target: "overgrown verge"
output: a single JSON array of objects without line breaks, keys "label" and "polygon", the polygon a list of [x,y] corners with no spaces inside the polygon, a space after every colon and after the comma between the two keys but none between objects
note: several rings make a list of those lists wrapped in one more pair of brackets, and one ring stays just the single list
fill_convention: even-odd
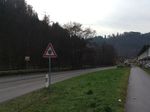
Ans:
[{"label": "overgrown verge", "polygon": [[150,74],[150,68],[142,68],[143,70],[149,74]]}]

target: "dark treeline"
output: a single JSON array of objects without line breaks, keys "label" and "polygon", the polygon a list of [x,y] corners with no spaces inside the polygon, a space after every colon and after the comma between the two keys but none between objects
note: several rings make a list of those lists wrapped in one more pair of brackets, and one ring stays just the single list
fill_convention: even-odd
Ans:
[{"label": "dark treeline", "polygon": [[104,42],[111,45],[115,48],[117,53],[119,57],[128,58],[133,58],[137,57],[137,55],[141,49],[144,45],[149,45],[150,43],[150,33],[147,33],[143,34],[139,32],[126,32],[122,34],[110,35],[106,38],[107,37],[98,36],[92,39],[91,41],[94,42],[99,45],[102,45]]},{"label": "dark treeline", "polygon": [[52,59],[53,67],[63,67],[80,68],[84,66],[97,66],[110,65],[114,64],[115,60],[115,52],[112,46],[105,43],[99,46],[95,43],[91,43],[88,38],[93,36],[94,32],[88,28],[83,29],[81,24],[77,23],[68,23],[63,27],[56,23],[51,23],[46,15],[43,20],[39,20],[37,13],[33,10],[31,6],[26,4],[25,0],[0,0],[0,70],[15,69],[22,69],[26,68],[25,56],[30,56],[30,60],[29,65],[30,68],[46,68],[48,65],[48,60],[42,57],[43,53],[49,42],[52,43],[57,53],[58,57],[57,59]]}]

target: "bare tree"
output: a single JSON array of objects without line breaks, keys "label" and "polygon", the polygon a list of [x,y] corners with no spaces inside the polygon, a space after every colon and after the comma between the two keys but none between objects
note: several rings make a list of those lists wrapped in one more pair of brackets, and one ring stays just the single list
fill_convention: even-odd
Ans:
[{"label": "bare tree", "polygon": [[65,23],[64,28],[68,30],[70,34],[70,36],[78,36],[80,38],[90,38],[95,36],[96,31],[89,28],[84,28],[82,25],[82,24],[75,22],[70,22],[66,24]]}]

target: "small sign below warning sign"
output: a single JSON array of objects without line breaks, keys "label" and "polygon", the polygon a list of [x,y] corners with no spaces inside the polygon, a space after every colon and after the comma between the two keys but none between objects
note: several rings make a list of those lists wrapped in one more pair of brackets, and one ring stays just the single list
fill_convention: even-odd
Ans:
[{"label": "small sign below warning sign", "polygon": [[43,55],[44,58],[50,58],[48,57],[52,58],[56,58],[57,56],[57,55],[51,43],[49,43]]}]

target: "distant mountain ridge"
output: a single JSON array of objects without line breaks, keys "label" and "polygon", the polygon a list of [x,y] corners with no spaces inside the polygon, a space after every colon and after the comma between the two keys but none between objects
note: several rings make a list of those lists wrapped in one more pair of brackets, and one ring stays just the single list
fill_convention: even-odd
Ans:
[{"label": "distant mountain ridge", "polygon": [[150,33],[141,34],[140,32],[126,32],[122,34],[112,35],[107,37],[109,38],[105,38],[101,36],[98,36],[90,40],[93,42],[97,44],[98,45],[103,45],[101,44],[105,43],[112,45],[115,48],[118,55],[118,56],[122,57],[131,58],[136,57],[139,52],[144,45],[150,45]]}]

